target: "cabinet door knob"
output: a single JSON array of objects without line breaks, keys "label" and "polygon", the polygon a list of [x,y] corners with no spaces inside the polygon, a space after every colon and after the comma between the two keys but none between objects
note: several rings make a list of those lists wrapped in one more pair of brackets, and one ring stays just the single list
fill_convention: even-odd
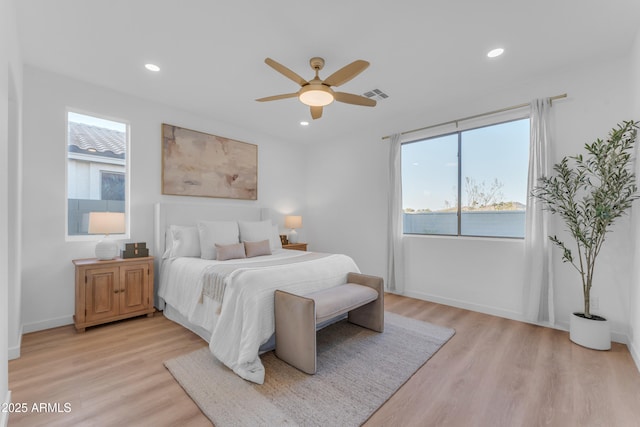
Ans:
[{"label": "cabinet door knob", "polygon": [[119,291],[117,288],[115,291],[114,289],[114,293],[117,293],[115,294],[119,293]]}]

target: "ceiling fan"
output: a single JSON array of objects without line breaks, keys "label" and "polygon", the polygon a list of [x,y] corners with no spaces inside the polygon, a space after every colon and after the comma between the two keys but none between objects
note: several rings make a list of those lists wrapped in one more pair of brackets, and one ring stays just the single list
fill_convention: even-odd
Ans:
[{"label": "ceiling fan", "polygon": [[309,106],[313,120],[322,117],[323,107],[336,100],[345,103],[372,107],[376,105],[376,101],[360,95],[334,91],[331,87],[339,86],[349,81],[365,70],[369,66],[369,62],[362,60],[357,60],[340,69],[324,80],[320,79],[318,73],[324,66],[325,62],[323,58],[315,57],[310,59],[310,65],[315,71],[315,78],[307,81],[288,68],[270,58],[265,58],[265,63],[286,77],[302,86],[297,92],[271,96],[255,100],[260,102],[277,100],[296,97],[303,103]]}]

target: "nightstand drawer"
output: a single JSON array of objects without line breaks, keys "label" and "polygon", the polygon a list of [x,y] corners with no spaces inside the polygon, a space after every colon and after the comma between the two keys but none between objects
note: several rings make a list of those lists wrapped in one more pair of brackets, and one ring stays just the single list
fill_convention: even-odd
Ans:
[{"label": "nightstand drawer", "polygon": [[283,249],[296,250],[307,251],[307,243],[294,243],[296,244],[289,243],[291,244],[282,245]]}]

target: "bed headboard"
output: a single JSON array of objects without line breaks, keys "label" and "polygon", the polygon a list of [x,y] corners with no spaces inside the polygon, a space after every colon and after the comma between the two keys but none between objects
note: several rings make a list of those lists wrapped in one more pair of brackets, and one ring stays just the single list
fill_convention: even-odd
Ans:
[{"label": "bed headboard", "polygon": [[220,221],[238,220],[255,221],[271,219],[271,210],[254,205],[224,205],[209,203],[194,203],[162,202],[155,204],[154,221],[154,236],[155,274],[154,298],[155,306],[162,310],[165,304],[157,295],[159,283],[161,258],[165,250],[165,233],[168,225],[196,226],[199,220]]},{"label": "bed headboard", "polygon": [[237,220],[254,221],[265,220],[271,218],[270,209],[252,205],[227,205],[196,203],[161,202],[155,204],[154,253],[157,257],[161,257],[165,249],[165,232],[168,225],[195,226],[199,220],[219,221]]}]

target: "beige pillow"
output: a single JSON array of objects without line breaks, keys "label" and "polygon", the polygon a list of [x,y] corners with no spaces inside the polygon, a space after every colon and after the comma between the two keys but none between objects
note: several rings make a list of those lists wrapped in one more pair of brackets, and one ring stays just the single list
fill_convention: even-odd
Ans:
[{"label": "beige pillow", "polygon": [[223,245],[215,244],[216,252],[216,259],[222,261],[233,259],[241,259],[246,258],[245,249],[243,243],[237,243],[235,244]]},{"label": "beige pillow", "polygon": [[263,240],[255,242],[245,241],[244,243],[244,247],[247,258],[254,257],[264,255],[271,255],[270,240]]}]

